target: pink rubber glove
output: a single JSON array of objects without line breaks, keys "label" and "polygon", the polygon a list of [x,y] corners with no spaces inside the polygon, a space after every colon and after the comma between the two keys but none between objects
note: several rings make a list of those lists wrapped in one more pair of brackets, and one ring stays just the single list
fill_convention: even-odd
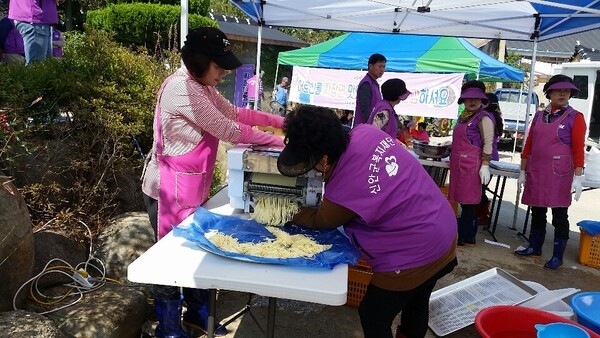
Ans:
[{"label": "pink rubber glove", "polygon": [[247,125],[239,124],[242,131],[242,135],[238,143],[250,144],[261,145],[266,145],[280,147],[284,147],[283,139],[281,137],[270,134],[259,130],[255,130],[251,127]]},{"label": "pink rubber glove", "polygon": [[283,124],[284,118],[281,116],[245,108],[238,108],[238,119],[241,123],[253,126],[268,126],[281,129]]}]

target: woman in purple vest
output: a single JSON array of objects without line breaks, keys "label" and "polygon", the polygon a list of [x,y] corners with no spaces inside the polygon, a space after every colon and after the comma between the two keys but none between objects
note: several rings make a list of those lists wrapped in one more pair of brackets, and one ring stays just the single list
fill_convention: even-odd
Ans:
[{"label": "woman in purple vest", "polygon": [[482,186],[488,184],[490,179],[489,164],[492,157],[494,138],[494,123],[493,116],[483,108],[488,104],[488,99],[485,94],[485,86],[482,81],[472,80],[463,84],[458,102],[460,104],[464,102],[465,108],[459,117],[452,136],[452,151],[450,155],[450,168],[449,199],[461,203],[461,215],[458,220],[458,246],[467,244],[471,246],[475,245],[478,222],[476,215],[476,207],[481,202]]},{"label": "woman in purple vest", "polygon": [[359,307],[360,318],[365,337],[392,338],[391,326],[395,317],[402,311],[400,324],[395,337],[424,337],[427,331],[429,297],[438,279],[451,272],[456,265],[456,219],[450,204],[416,158],[405,150],[393,137],[369,124],[360,124],[346,134],[336,115],[330,109],[312,106],[302,106],[287,116],[283,128],[286,134],[286,146],[278,159],[278,169],[284,176],[299,176],[313,169],[322,174],[325,184],[323,200],[319,208],[302,208],[293,218],[292,222],[309,228],[330,229],[343,225],[345,232],[373,269],[373,276]]},{"label": "woman in purple vest", "polygon": [[579,91],[570,77],[563,75],[554,75],[543,87],[546,96],[551,102],[544,110],[538,111],[534,117],[521,156],[521,170],[518,183],[524,184],[522,203],[531,206],[531,228],[528,247],[514,252],[521,256],[541,256],[546,233],[547,213],[548,208],[552,208],[552,223],[554,231],[553,257],[544,265],[545,269],[555,270],[563,264],[563,256],[569,237],[568,207],[571,203],[571,192],[575,191],[574,200],[578,200],[582,191],[582,179],[584,159],[585,136],[587,128],[583,114],[570,107],[567,101]]},{"label": "woman in purple vest", "polygon": [[406,99],[411,94],[407,89],[404,81],[396,78],[397,79],[389,79],[382,85],[381,90],[383,96],[383,100],[379,101],[374,107],[367,123],[373,125],[387,133],[395,139],[398,133],[398,118],[394,108],[398,103]]},{"label": "woman in purple vest", "polygon": [[376,80],[382,77],[385,71],[386,63],[386,59],[382,54],[375,54],[371,55],[368,61],[368,72],[359,83],[357,88],[355,113],[353,124],[357,125],[362,123],[366,123],[371,113],[374,106],[382,99],[379,84]]}]

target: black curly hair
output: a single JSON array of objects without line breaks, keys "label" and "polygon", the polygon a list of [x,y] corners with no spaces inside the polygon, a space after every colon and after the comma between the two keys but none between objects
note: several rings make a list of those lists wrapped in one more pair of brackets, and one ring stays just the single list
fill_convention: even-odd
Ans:
[{"label": "black curly hair", "polygon": [[496,136],[501,136],[503,132],[503,119],[501,113],[497,96],[493,93],[487,93],[485,94],[488,99],[488,105],[486,110],[490,112],[494,115],[496,122],[494,127],[494,131]]},{"label": "black curly hair", "polygon": [[328,155],[328,163],[331,164],[337,161],[346,149],[349,139],[341,124],[339,119],[332,109],[308,105],[302,105],[287,115],[283,125],[283,130],[286,136],[284,142],[287,147],[291,147],[296,154],[306,160],[313,159],[317,161],[321,159],[324,155]]}]

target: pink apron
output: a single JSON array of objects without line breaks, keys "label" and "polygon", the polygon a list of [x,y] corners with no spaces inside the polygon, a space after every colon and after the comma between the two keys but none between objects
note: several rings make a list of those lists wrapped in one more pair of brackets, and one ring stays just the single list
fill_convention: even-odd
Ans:
[{"label": "pink apron", "polygon": [[157,141],[156,146],[156,153],[160,176],[159,175],[160,188],[158,206],[158,230],[157,239],[159,240],[171,231],[173,226],[177,225],[196,210],[197,206],[202,205],[208,198],[213,175],[213,170],[216,159],[219,139],[205,132],[197,146],[187,154],[170,156],[162,154],[163,148],[163,137],[160,117],[161,113],[159,101],[168,78],[163,84],[159,92],[155,113],[156,132],[154,136]]},{"label": "pink apron", "polygon": [[523,204],[542,207],[568,207],[571,203],[571,188],[574,172],[571,147],[561,142],[558,136],[558,131],[566,117],[569,115],[569,111],[565,111],[560,118],[551,123],[542,123],[543,110],[535,115],[535,131],[531,139],[531,154],[527,157],[526,168],[526,178],[522,200]]},{"label": "pink apron", "polygon": [[478,123],[479,119],[475,118],[477,114],[464,123],[457,123],[453,131],[452,150],[450,156],[450,166],[449,199],[464,204],[479,204],[481,197],[481,180],[479,175],[479,171],[481,164],[482,149],[470,143],[467,137],[467,127],[474,123]]}]

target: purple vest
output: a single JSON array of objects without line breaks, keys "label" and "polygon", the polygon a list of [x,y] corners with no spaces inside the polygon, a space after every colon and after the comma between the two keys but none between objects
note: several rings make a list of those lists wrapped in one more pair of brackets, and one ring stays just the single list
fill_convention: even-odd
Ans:
[{"label": "purple vest", "polygon": [[358,215],[344,225],[344,230],[363,257],[376,272],[385,272],[415,268],[434,262],[445,254],[454,243],[456,235],[456,218],[451,206],[429,175],[415,157],[409,153],[392,137],[371,125],[363,124],[355,127],[350,133],[349,145],[338,161],[332,174],[325,187],[324,198],[353,211]]},{"label": "purple vest", "polygon": [[537,111],[531,126],[531,154],[527,157],[526,168],[526,179],[521,203],[531,206],[550,207],[568,207],[571,203],[571,188],[574,172],[570,136],[567,143],[561,137],[561,133],[570,135],[571,130],[575,116],[578,112],[568,106],[563,114],[549,123],[542,123],[543,111]]},{"label": "purple vest", "polygon": [[456,125],[453,131],[452,142],[452,150],[450,156],[450,164],[449,198],[454,201],[465,204],[479,204],[481,197],[481,180],[479,174],[479,170],[481,166],[482,145],[481,134],[479,130],[479,123],[484,116],[490,116],[488,112],[480,108],[471,118],[466,121],[459,121]]},{"label": "purple vest", "polygon": [[[361,86],[365,82],[369,83],[371,90],[371,101],[370,103],[371,111],[375,104],[382,100],[380,89],[378,82],[372,78],[369,74],[366,74],[364,78],[360,81],[357,88]],[[354,117],[354,124],[355,126],[359,124],[367,123],[367,119],[362,114],[360,108],[360,100],[357,93],[355,110]]]},{"label": "purple vest", "polygon": [[13,20],[30,23],[49,24],[58,24],[57,4],[55,0],[12,0],[9,4],[9,8],[8,17]]},{"label": "purple vest", "polygon": [[382,100],[375,104],[368,120],[367,119],[367,124],[372,124],[376,113],[383,110],[387,110],[389,114],[389,119],[388,123],[384,126],[382,130],[395,139],[398,132],[398,125],[395,110],[387,100]]}]

